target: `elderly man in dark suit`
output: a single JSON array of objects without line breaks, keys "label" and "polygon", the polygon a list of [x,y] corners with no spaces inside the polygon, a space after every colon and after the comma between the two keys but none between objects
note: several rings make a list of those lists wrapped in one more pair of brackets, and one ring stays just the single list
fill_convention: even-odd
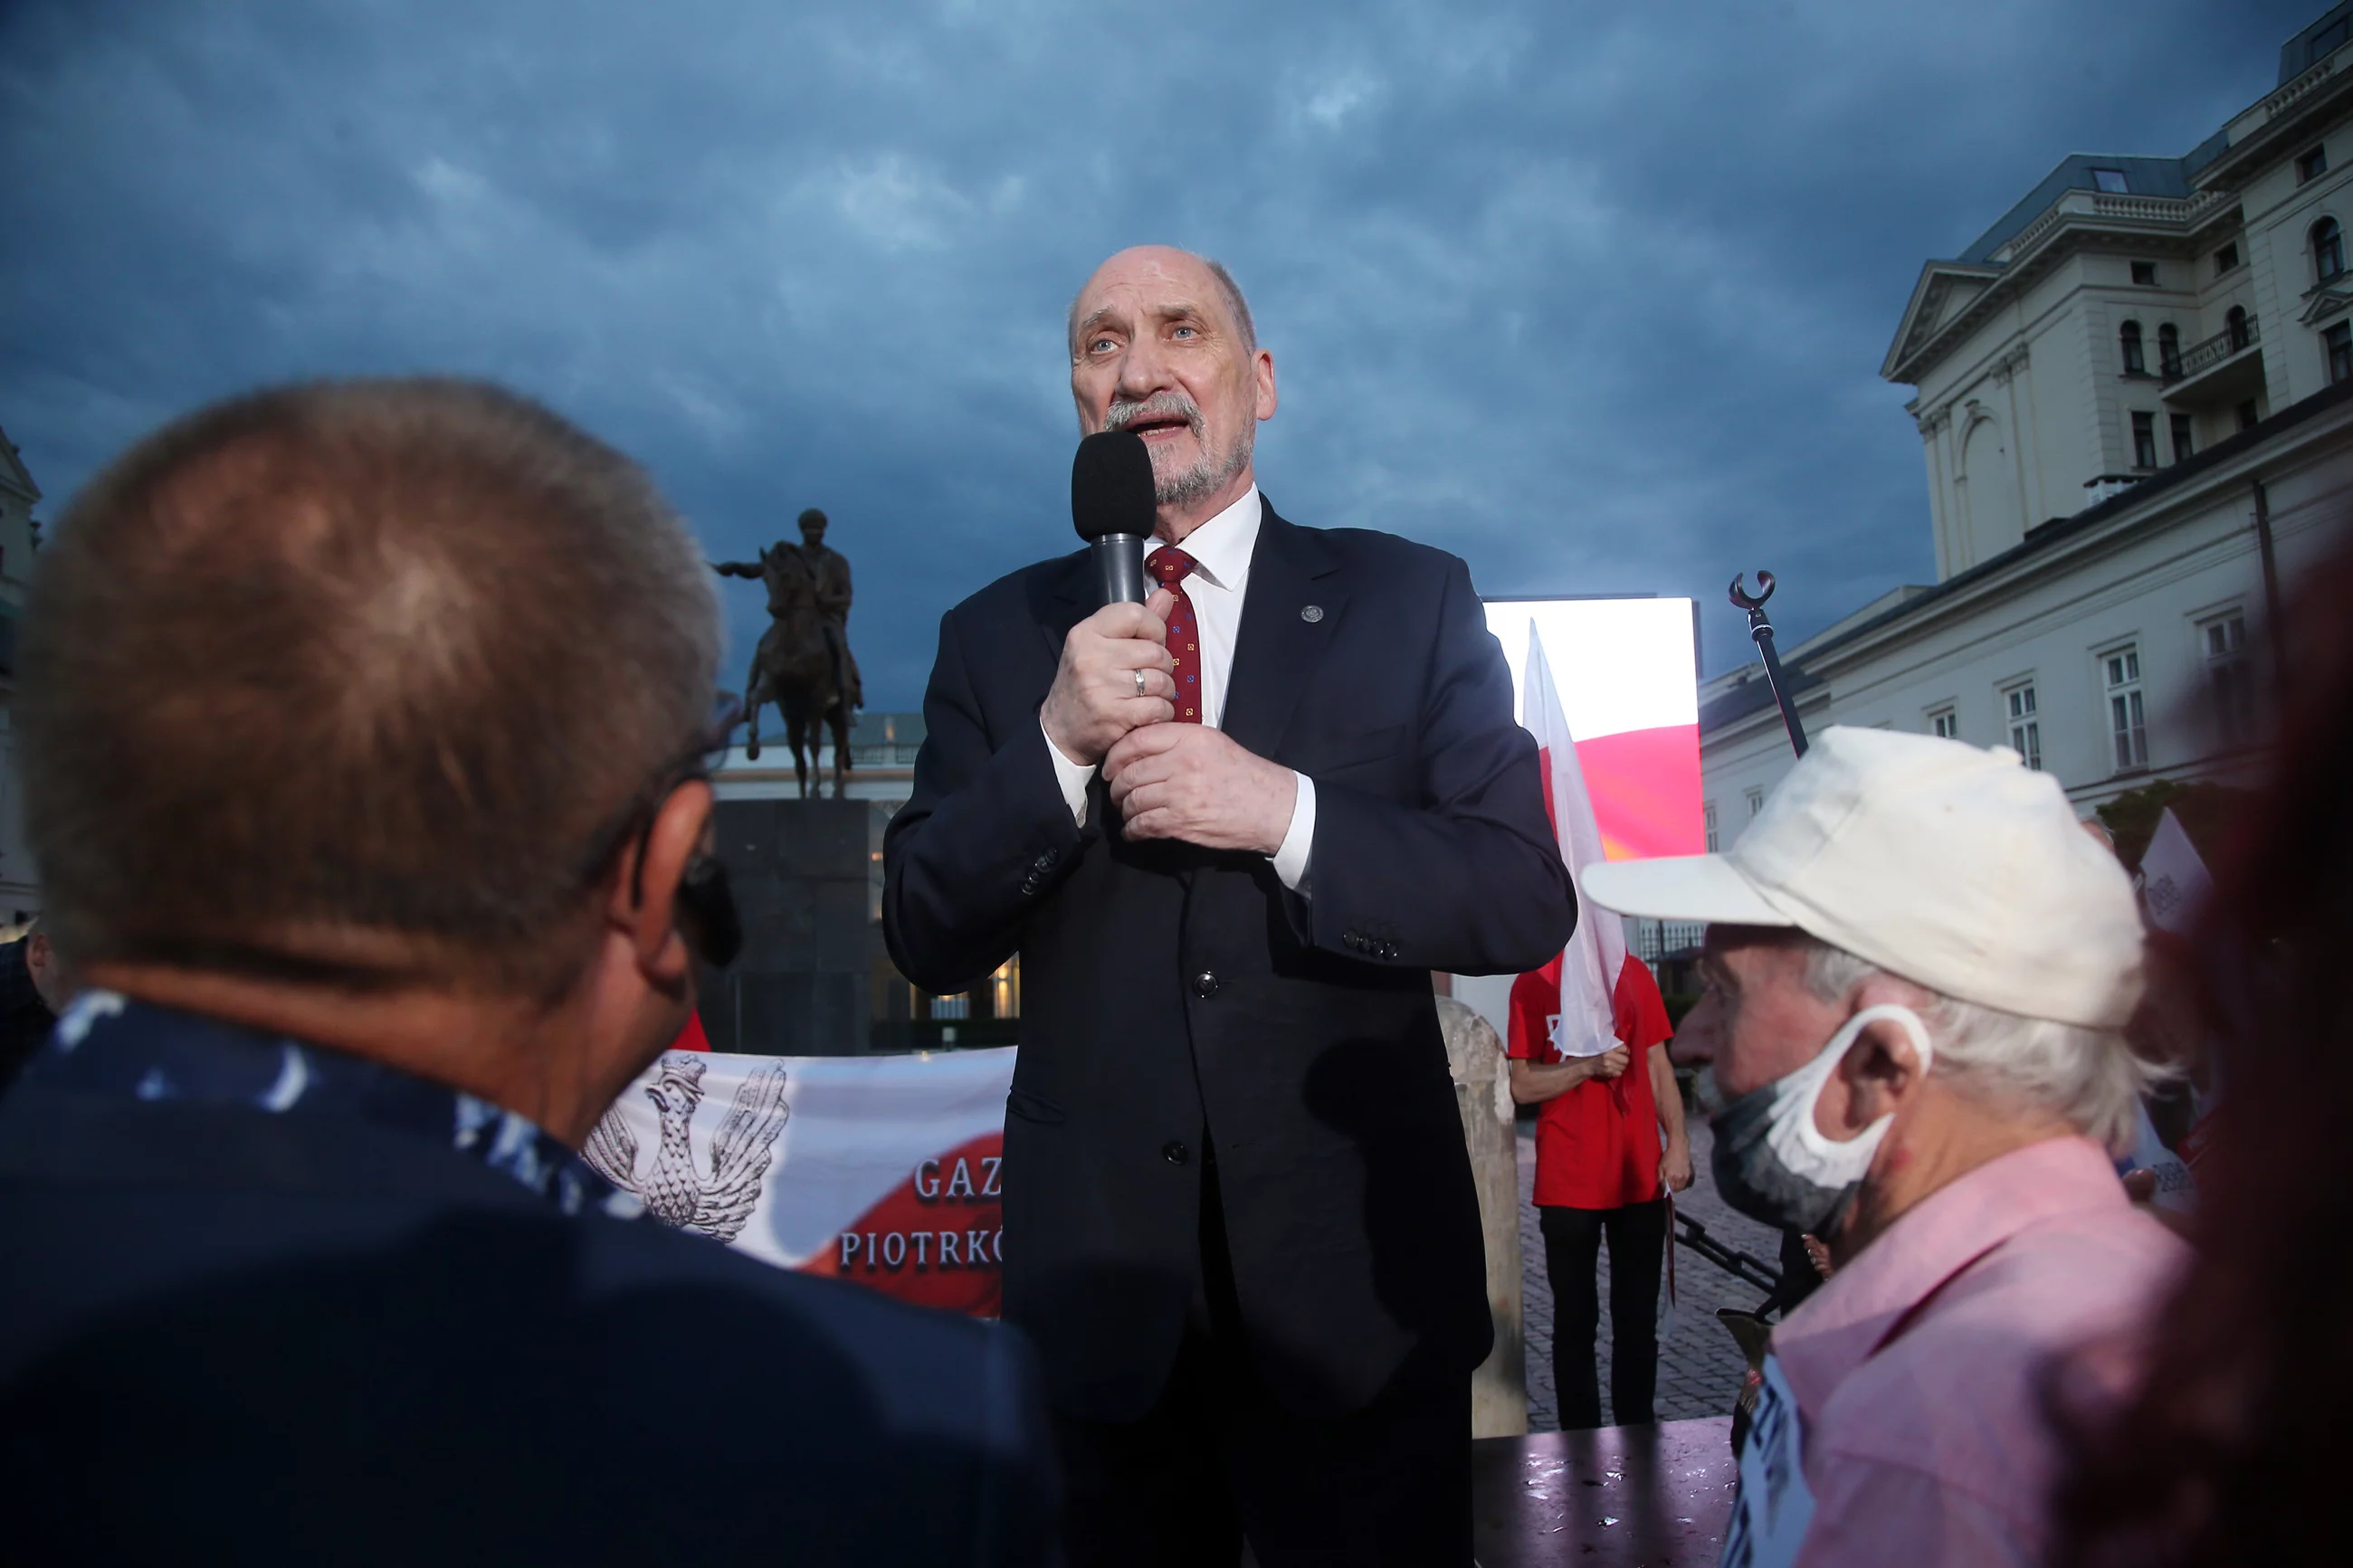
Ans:
[{"label": "elderly man in dark suit", "polygon": [[1083,554],[1032,565],[982,590],[944,616],[913,796],[887,837],[886,932],[903,973],[934,992],[960,991],[1018,951],[1024,964],[1023,1038],[1006,1122],[1006,1312],[1039,1343],[1069,1471],[1073,1558],[1083,1563],[1233,1563],[1246,1537],[1264,1568],[1311,1563],[1458,1564],[1469,1562],[1469,1374],[1491,1346],[1476,1202],[1430,992],[1430,970],[1495,973],[1538,967],[1566,943],[1576,907],[1544,810],[1535,746],[1513,721],[1507,668],[1461,561],[1383,533],[1303,529],[1279,517],[1254,485],[1253,428],[1276,411],[1274,366],[1229,274],[1205,258],[1155,246],[1112,257],[1080,291],[1069,319],[1072,387],[1082,431],[1134,429],[1151,450],[1158,500],[1150,603],[1098,607]]},{"label": "elderly man in dark suit", "polygon": [[43,561],[26,620],[18,717],[28,816],[58,947],[87,984],[0,1114],[0,1502],[10,1559],[27,1562],[1034,1563],[1052,1556],[1052,1485],[1030,1357],[1013,1330],[905,1309],[849,1286],[786,1273],[645,1218],[573,1153],[617,1093],[674,1037],[693,1004],[695,960],[724,962],[733,914],[705,852],[718,621],[698,549],[635,465],[539,407],[486,387],[426,381],[290,388],[207,409],[136,447],[79,496]]}]

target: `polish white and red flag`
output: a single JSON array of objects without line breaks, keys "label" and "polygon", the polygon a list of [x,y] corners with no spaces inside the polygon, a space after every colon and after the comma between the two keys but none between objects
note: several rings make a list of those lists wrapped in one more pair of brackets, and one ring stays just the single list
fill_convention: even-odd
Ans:
[{"label": "polish white and red flag", "polygon": [[1544,599],[1495,597],[1485,602],[1486,623],[1501,644],[1525,722],[1533,731],[1536,710],[1526,699],[1529,649],[1543,649],[1555,710],[1575,737],[1574,748],[1603,852],[1611,860],[1695,855],[1704,851],[1693,601],[1684,598]]},{"label": "polish white and red flag", "polygon": [[1016,1053],[1013,1047],[882,1057],[765,1058],[681,1047],[667,1052],[619,1097],[588,1138],[583,1156],[657,1220],[709,1236],[776,1267],[847,1279],[916,1304],[991,1317],[999,1310],[1002,1254],[1001,1174],[1004,1115]]},{"label": "polish white and red flag", "polygon": [[[1559,958],[1559,1012],[1550,1022],[1551,1045],[1564,1058],[1599,1056],[1620,1046],[1620,989],[1651,984],[1647,966],[1628,951],[1618,918],[1588,907],[1581,910],[1576,931]],[[1564,862],[1575,877],[1588,866],[1609,858],[1572,731],[1537,626],[1530,625],[1524,673],[1522,723],[1536,740],[1546,804]]]}]

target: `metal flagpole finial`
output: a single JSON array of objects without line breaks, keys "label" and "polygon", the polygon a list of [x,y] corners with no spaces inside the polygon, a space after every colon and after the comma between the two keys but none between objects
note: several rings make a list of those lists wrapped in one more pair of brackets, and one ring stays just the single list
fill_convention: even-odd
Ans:
[{"label": "metal flagpole finial", "polygon": [[1759,568],[1756,574],[1759,591],[1753,596],[1745,590],[1746,574],[1736,574],[1729,587],[1729,602],[1747,614],[1751,635],[1758,648],[1766,677],[1775,698],[1795,752],[1803,757],[1809,743],[1778,661],[1774,645],[1774,631],[1764,611],[1778,584],[1773,573]]},{"label": "metal flagpole finial", "polygon": [[1760,569],[1757,572],[1759,592],[1752,597],[1745,590],[1746,573],[1736,574],[1730,585],[1729,592],[1730,602],[1736,606],[1750,613],[1753,621],[1765,604],[1772,595],[1776,586],[1776,578],[1770,571]]}]

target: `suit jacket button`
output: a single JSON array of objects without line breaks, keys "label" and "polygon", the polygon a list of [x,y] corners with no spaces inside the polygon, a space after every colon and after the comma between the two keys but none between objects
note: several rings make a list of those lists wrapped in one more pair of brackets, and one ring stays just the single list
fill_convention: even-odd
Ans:
[{"label": "suit jacket button", "polygon": [[1022,882],[1020,890],[1026,896],[1034,896],[1039,891],[1039,880],[1034,873],[1026,877]]},{"label": "suit jacket button", "polygon": [[1214,973],[1205,969],[1193,978],[1192,985],[1196,994],[1204,999],[1213,997],[1220,987],[1220,984]]},{"label": "suit jacket button", "polygon": [[1189,1152],[1187,1145],[1181,1141],[1172,1141],[1165,1144],[1161,1152],[1165,1160],[1173,1165],[1185,1165],[1189,1158]]}]

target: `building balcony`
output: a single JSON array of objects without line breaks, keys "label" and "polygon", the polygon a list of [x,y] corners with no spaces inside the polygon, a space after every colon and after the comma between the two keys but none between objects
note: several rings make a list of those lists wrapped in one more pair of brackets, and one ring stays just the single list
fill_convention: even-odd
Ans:
[{"label": "building balcony", "polygon": [[2265,383],[2260,346],[2260,320],[2250,315],[2223,331],[2186,349],[2162,367],[2165,403],[2186,409],[2236,405],[2263,394]]}]

